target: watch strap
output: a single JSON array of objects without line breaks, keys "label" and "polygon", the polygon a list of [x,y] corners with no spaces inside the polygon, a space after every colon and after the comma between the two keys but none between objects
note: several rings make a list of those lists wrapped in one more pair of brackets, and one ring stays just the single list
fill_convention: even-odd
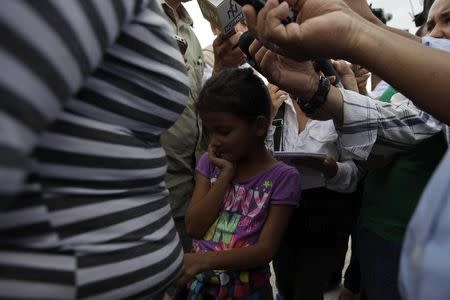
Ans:
[{"label": "watch strap", "polygon": [[303,112],[307,114],[312,114],[314,113],[326,102],[327,98],[331,85],[330,81],[324,76],[322,74],[319,79],[318,89],[317,90],[312,97],[308,102],[301,100],[301,98],[296,96],[296,100]]}]

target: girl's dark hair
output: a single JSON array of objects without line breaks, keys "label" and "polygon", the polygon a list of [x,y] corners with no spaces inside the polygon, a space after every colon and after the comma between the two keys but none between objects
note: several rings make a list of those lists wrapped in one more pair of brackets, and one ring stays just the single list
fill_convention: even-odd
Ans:
[{"label": "girl's dark hair", "polygon": [[204,110],[218,112],[227,112],[232,113],[243,119],[252,120],[261,115],[270,118],[271,108],[271,99],[267,88],[263,81],[249,68],[243,69],[227,69],[220,72],[211,77],[204,85],[197,100],[196,107],[197,111]]}]

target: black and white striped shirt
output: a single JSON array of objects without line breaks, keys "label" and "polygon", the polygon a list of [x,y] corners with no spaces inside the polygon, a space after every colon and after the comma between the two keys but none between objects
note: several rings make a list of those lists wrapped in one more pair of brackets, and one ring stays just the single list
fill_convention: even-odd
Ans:
[{"label": "black and white striped shirt", "polygon": [[39,1],[4,1],[0,14],[0,298],[74,299],[114,299],[130,297],[152,297],[166,287],[180,270],[183,253],[176,233],[167,199],[168,192],[164,183],[167,159],[159,141],[160,134],[172,125],[184,107],[189,87],[183,60],[161,10],[159,1],[152,0],[144,9],[144,3],[127,0],[110,0],[58,1],[43,0]]}]

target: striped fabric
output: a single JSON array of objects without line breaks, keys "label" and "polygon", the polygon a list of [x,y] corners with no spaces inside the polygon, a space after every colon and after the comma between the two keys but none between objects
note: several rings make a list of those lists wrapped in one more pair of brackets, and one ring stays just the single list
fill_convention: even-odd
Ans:
[{"label": "striped fabric", "polygon": [[448,126],[418,108],[408,99],[400,93],[395,94],[391,99],[390,103],[382,102],[348,90],[340,89],[344,99],[343,103],[344,119],[342,125],[335,124],[337,130],[339,134],[339,141],[346,157],[358,160],[366,160],[370,154],[379,155],[388,157],[400,152],[411,150],[416,145],[422,141],[442,131],[443,131],[448,144],[450,140]]},{"label": "striped fabric", "polygon": [[160,134],[172,125],[184,108],[189,88],[184,64],[167,21],[163,18],[159,1],[152,0],[148,3],[128,0],[38,1],[17,1],[3,1],[0,15],[0,136],[0,298],[73,299],[108,299],[156,297],[173,279],[180,270],[183,254],[170,212],[165,184],[166,158],[159,141]]}]

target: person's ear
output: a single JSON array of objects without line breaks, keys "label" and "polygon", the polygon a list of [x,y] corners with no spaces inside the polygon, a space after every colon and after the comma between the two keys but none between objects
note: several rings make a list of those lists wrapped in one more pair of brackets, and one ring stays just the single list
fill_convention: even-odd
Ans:
[{"label": "person's ear", "polygon": [[264,137],[266,136],[270,121],[268,120],[270,119],[265,116],[262,115],[258,116],[257,115],[255,122],[255,131],[256,135],[260,137]]}]

